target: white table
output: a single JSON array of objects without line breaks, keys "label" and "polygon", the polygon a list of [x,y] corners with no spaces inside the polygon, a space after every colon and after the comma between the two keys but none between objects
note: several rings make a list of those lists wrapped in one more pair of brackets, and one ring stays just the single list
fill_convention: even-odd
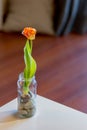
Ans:
[{"label": "white table", "polygon": [[0,108],[0,130],[87,130],[87,114],[85,114],[81,112],[77,111],[73,109],[60,104],[45,98],[41,97],[42,96],[37,96],[37,111],[36,115],[30,118],[24,119],[20,119],[16,117],[17,107],[17,99],[15,99],[12,101],[8,103]]}]

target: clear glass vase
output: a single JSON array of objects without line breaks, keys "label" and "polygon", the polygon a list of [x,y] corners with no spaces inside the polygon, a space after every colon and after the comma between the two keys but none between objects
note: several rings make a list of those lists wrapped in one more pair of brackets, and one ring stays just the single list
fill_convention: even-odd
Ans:
[{"label": "clear glass vase", "polygon": [[19,76],[17,83],[18,87],[18,116],[22,118],[27,118],[32,116],[35,115],[36,111],[36,102],[37,88],[37,82],[36,81],[35,76],[30,79],[27,80],[27,83],[30,85],[28,86],[27,90],[28,92],[29,93],[24,93],[24,89],[25,89],[27,88],[25,88],[24,87],[25,82],[26,84],[26,80],[24,78],[23,73],[20,73]]}]

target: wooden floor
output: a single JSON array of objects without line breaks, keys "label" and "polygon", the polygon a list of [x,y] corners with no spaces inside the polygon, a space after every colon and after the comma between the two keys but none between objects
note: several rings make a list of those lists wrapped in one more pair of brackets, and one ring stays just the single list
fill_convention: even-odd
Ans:
[{"label": "wooden floor", "polygon": [[[36,77],[38,84],[38,94],[58,102],[76,109],[83,112],[87,113],[87,35],[82,36],[74,34],[70,34],[70,35],[63,37],[42,36],[37,36],[34,42],[33,51],[33,57],[36,59],[37,63],[37,70]],[[11,100],[17,96],[17,84],[18,74],[23,71],[24,67],[23,52],[23,48],[25,44],[26,39],[21,35],[17,34],[12,34],[0,33],[0,106],[6,103]]]}]

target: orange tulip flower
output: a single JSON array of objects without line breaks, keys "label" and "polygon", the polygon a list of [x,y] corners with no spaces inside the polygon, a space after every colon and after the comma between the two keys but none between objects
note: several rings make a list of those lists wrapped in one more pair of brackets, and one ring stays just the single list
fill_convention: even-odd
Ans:
[{"label": "orange tulip flower", "polygon": [[35,29],[31,27],[25,27],[23,31],[22,32],[23,35],[29,40],[34,40],[35,38],[36,33],[36,29]]}]

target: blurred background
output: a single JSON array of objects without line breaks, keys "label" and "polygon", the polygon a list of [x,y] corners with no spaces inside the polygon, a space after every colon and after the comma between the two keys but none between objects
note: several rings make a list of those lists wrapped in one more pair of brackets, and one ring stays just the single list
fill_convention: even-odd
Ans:
[{"label": "blurred background", "polygon": [[1,31],[10,32],[14,31],[15,32],[21,31],[25,26],[30,26],[35,27],[38,31],[38,33],[44,34],[55,35],[59,36],[60,35],[65,35],[73,31],[74,31],[81,34],[87,33],[87,1],[85,0],[0,0],[0,29]]}]

